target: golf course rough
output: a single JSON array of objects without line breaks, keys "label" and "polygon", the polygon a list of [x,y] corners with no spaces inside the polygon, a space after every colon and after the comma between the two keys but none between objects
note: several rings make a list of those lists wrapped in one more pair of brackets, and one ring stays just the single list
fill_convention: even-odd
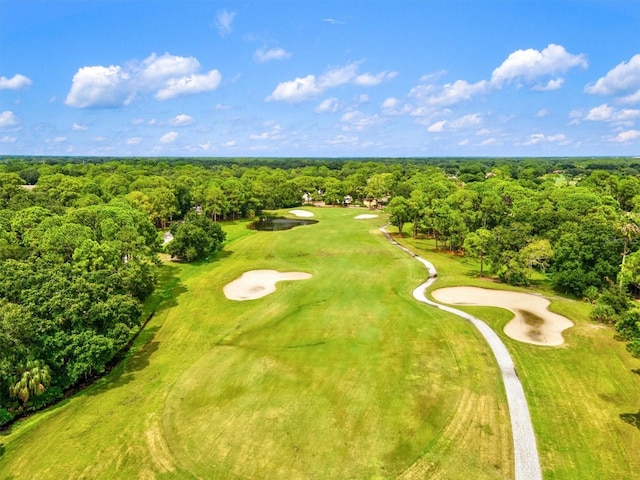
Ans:
[{"label": "golf course rough", "polygon": [[380,227],[381,232],[394,244],[411,255],[426,267],[429,273],[428,280],[414,289],[413,295],[416,300],[454,314],[472,323],[478,330],[488,343],[498,363],[506,392],[511,422],[514,450],[515,480],[542,480],[542,474],[534,431],[523,387],[517,375],[513,361],[505,345],[495,332],[483,321],[463,311],[434,302],[426,298],[424,291],[436,281],[437,273],[433,264],[426,260],[416,255],[408,249],[394,241],[384,227]]}]

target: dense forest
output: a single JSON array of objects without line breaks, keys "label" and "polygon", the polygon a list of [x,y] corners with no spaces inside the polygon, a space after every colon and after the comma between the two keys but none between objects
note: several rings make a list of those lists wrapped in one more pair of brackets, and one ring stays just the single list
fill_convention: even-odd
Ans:
[{"label": "dense forest", "polygon": [[[347,203],[385,209],[400,234],[433,237],[437,248],[479,259],[480,275],[490,275],[512,285],[525,285],[544,277],[558,292],[594,302],[593,320],[613,324],[633,355],[640,356],[639,313],[632,298],[640,289],[640,159],[616,158],[501,159],[497,158],[347,159],[186,159],[0,158],[0,426],[19,413],[35,409],[61,398],[65,390],[101,372],[126,346],[144,323],[142,304],[154,290],[161,265],[158,254],[164,250],[173,258],[184,261],[201,259],[221,248],[225,240],[224,221],[252,218],[263,211],[300,206],[303,202],[343,206]],[[162,234],[170,229],[175,239],[163,247]]]}]

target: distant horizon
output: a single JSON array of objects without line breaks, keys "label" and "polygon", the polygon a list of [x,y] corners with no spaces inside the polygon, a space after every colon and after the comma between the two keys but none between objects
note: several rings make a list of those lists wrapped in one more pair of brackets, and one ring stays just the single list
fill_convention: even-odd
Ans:
[{"label": "distant horizon", "polygon": [[216,157],[325,158],[370,157],[406,158],[443,157],[624,157],[640,155],[640,3],[636,0],[444,0],[383,2],[370,0],[249,1],[149,0],[3,0],[0,18],[0,155],[156,157]]}]

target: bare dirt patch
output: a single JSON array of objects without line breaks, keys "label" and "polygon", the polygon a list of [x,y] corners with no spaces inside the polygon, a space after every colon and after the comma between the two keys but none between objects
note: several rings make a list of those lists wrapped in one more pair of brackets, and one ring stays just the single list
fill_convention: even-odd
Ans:
[{"label": "bare dirt patch", "polygon": [[243,273],[240,277],[223,287],[223,292],[228,299],[241,301],[259,299],[276,291],[276,283],[280,281],[302,280],[311,278],[311,274],[303,272],[280,272],[273,270],[254,270]]},{"label": "bare dirt patch", "polygon": [[432,292],[433,297],[440,302],[455,305],[495,306],[507,309],[513,312],[515,316],[505,327],[504,331],[509,337],[524,342],[538,345],[553,346],[558,346],[564,343],[562,332],[568,328],[574,326],[573,322],[563,316],[554,313],[548,310],[549,300],[541,296],[517,292],[503,291],[464,286],[438,289]]}]

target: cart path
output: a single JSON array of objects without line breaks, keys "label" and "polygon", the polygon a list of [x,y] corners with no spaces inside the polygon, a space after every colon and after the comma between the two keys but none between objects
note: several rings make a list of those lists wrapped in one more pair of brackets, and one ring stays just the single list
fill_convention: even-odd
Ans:
[{"label": "cart path", "polygon": [[542,473],[537,448],[536,439],[523,387],[517,375],[513,361],[505,345],[495,332],[483,321],[463,311],[429,300],[424,293],[426,289],[436,281],[437,273],[434,265],[393,240],[389,233],[382,226],[381,231],[389,241],[412,256],[426,267],[429,273],[429,279],[414,289],[412,297],[421,302],[456,315],[472,323],[486,340],[496,359],[503,379],[511,422],[514,450],[515,480],[542,480]]}]

